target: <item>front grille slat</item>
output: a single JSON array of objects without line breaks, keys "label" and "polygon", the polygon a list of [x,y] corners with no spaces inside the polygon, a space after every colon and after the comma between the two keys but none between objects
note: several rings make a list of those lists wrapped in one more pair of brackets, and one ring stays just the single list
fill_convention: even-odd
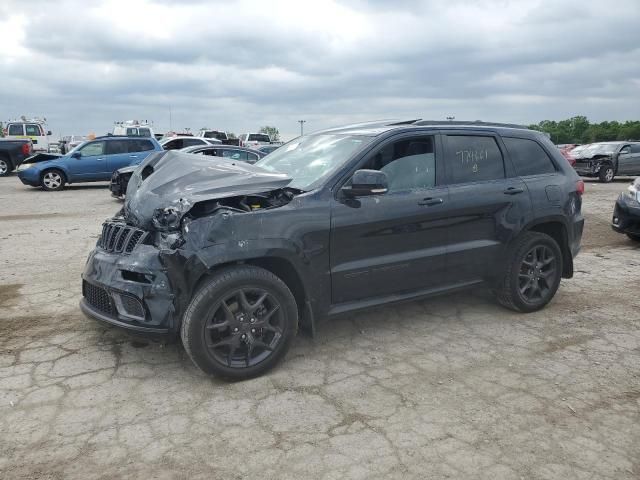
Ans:
[{"label": "front grille slat", "polygon": [[147,232],[137,228],[122,223],[114,222],[105,222],[103,225],[101,236],[97,244],[99,247],[108,252],[129,254],[134,250],[136,246],[144,242],[147,238]]}]

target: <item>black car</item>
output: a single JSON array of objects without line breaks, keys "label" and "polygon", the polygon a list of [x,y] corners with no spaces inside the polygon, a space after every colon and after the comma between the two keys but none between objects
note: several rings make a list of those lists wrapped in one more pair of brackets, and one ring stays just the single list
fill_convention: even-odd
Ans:
[{"label": "black car", "polygon": [[574,167],[579,175],[589,177],[597,177],[601,182],[606,183],[611,182],[616,175],[640,175],[640,142],[602,142],[589,145],[580,150],[580,153],[574,154],[575,150],[571,152],[576,161]]},{"label": "black car", "polygon": [[614,209],[612,224],[613,230],[619,233],[626,234],[632,241],[640,242],[640,177],[631,184],[626,192],[621,194],[617,200]]},{"label": "black car", "polygon": [[[220,145],[209,145],[205,146],[199,145],[181,149],[182,152],[210,156],[222,157],[231,160],[238,160],[250,163],[254,163],[265,156],[265,152],[240,147]],[[128,183],[131,176],[137,167],[136,166],[125,167],[114,172],[111,178],[110,190],[112,195],[117,198],[121,198],[125,195]]]},{"label": "black car", "polygon": [[484,285],[494,290],[499,303],[517,312],[533,312],[544,307],[553,298],[562,278],[573,277],[573,259],[579,251],[584,222],[581,211],[584,184],[547,137],[532,130],[491,126],[434,125],[414,120],[399,124],[375,123],[329,130],[297,138],[253,165],[167,151],[147,159],[133,174],[123,210],[104,223],[98,243],[90,255],[83,274],[82,310],[90,317],[151,337],[181,340],[194,363],[206,372],[234,378],[246,378],[264,373],[285,355],[300,327],[313,332],[317,321],[339,314]]}]

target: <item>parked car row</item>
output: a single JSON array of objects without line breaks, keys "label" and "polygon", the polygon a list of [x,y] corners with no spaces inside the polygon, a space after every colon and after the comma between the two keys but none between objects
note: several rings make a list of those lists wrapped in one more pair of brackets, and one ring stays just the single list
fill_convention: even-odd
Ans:
[{"label": "parked car row", "polygon": [[632,176],[640,175],[640,142],[632,141],[615,141],[613,142],[601,142],[585,145],[561,148],[561,152],[574,168],[578,174],[582,176],[598,178],[601,182],[607,183],[612,181],[617,175]]}]

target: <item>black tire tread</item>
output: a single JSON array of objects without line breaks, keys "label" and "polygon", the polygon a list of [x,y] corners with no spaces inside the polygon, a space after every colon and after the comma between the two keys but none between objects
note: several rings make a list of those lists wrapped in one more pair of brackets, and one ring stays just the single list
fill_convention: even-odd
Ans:
[{"label": "black tire tread", "polygon": [[[526,250],[530,248],[531,242],[537,239],[547,241],[551,241],[557,244],[553,238],[543,233],[539,232],[528,231],[519,236],[511,248],[508,254],[506,268],[501,279],[498,287],[495,291],[497,301],[504,307],[517,312],[527,312],[528,310],[521,307],[514,297],[513,275],[514,269],[520,268],[520,264],[517,260],[523,256]],[[560,248],[557,249],[561,252]]]},{"label": "black tire tread", "polygon": [[[180,331],[182,343],[187,354],[195,365],[205,373],[213,373],[203,369],[194,358],[192,339],[189,335],[192,324],[196,318],[194,312],[204,298],[216,290],[240,277],[248,276],[254,279],[260,279],[278,284],[290,296],[290,300],[296,308],[296,313],[299,315],[294,297],[287,285],[278,276],[263,268],[251,265],[237,265],[222,269],[204,281],[190,302],[184,314]],[[232,375],[226,375],[221,372],[213,372],[219,376],[238,379],[255,377],[256,374],[243,375],[242,370]],[[274,366],[287,353],[289,345],[285,345],[269,362]],[[298,322],[296,317],[294,329],[289,338],[285,342],[291,343],[298,330]]]}]

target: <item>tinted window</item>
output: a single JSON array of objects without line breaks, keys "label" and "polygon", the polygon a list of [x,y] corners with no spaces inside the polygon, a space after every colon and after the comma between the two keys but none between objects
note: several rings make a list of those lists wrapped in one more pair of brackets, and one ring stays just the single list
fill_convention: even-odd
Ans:
[{"label": "tinted window", "polygon": [[259,159],[257,158],[259,158],[257,154],[249,153],[248,152],[247,156],[249,162],[252,163],[253,163]]},{"label": "tinted window", "polygon": [[533,140],[516,138],[506,138],[502,137],[514,165],[515,169],[517,175],[522,176],[551,173],[554,173],[556,170],[551,159],[540,145]]},{"label": "tinted window", "polygon": [[127,128],[126,131],[126,135],[129,136],[134,136],[138,134],[137,129],[135,128]]},{"label": "tinted window", "polygon": [[183,148],[185,147],[201,145],[206,142],[199,139],[193,138],[191,139],[184,139],[183,142]]},{"label": "tinted window", "polygon": [[84,146],[79,150],[83,156],[93,156],[102,155],[104,152],[104,142],[101,141],[89,143]]},{"label": "tinted window", "polygon": [[163,145],[163,148],[166,150],[180,149],[183,148],[183,140],[181,139],[176,139],[168,142]]},{"label": "tinted window", "polygon": [[388,176],[388,193],[431,188],[435,186],[435,155],[433,137],[425,136],[401,140],[384,146],[379,150],[360,168],[378,170],[383,172]]},{"label": "tinted window", "polygon": [[29,125],[25,125],[25,129],[27,137],[28,136],[41,136],[44,134],[41,130],[39,125],[31,124],[27,124]]},{"label": "tinted window", "polygon": [[504,164],[501,152],[493,137],[473,136],[448,136],[449,157],[448,161],[451,175],[451,183],[456,184],[501,179],[505,177]]},{"label": "tinted window", "polygon": [[8,131],[8,135],[24,135],[24,131],[23,126],[22,124],[11,124],[13,125],[9,125]]},{"label": "tinted window", "polygon": [[249,134],[248,141],[268,142],[270,142],[270,139],[268,135],[264,134]]},{"label": "tinted window", "polygon": [[150,141],[146,140],[129,140],[128,142],[129,152],[136,152],[149,151],[154,149],[154,145]]},{"label": "tinted window", "polygon": [[634,153],[640,153],[640,144],[632,144],[631,147],[631,152]]},{"label": "tinted window", "polygon": [[230,158],[234,160],[241,160],[245,161],[248,159],[247,154],[247,152],[235,150],[223,150],[222,152],[222,156],[226,158]]},{"label": "tinted window", "polygon": [[150,129],[146,128],[140,128],[138,132],[139,135],[143,137],[151,137],[151,133]]},{"label": "tinted window", "polygon": [[128,149],[128,142],[125,140],[111,140],[106,143],[106,154],[122,154],[127,153]]}]

